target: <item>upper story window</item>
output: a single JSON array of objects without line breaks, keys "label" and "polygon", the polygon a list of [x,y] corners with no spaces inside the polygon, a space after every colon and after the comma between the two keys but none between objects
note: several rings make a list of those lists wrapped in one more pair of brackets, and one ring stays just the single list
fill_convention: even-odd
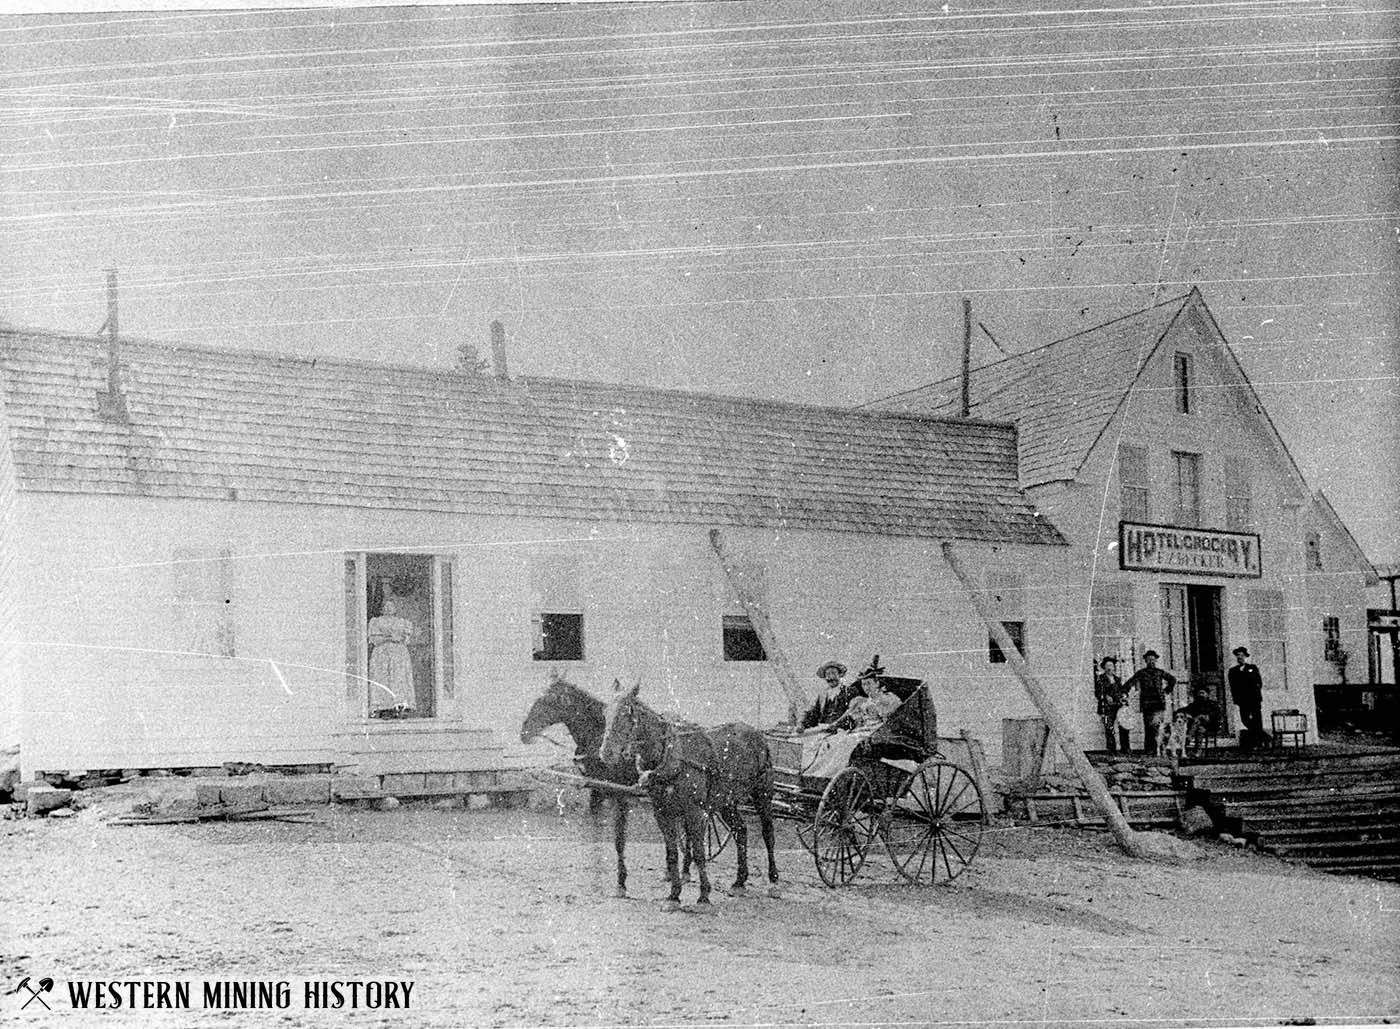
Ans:
[{"label": "upper story window", "polygon": [[1242,458],[1228,455],[1225,459],[1225,505],[1226,529],[1233,531],[1248,531],[1252,529],[1251,490],[1248,463]]},{"label": "upper story window", "polygon": [[1118,461],[1121,496],[1121,517],[1123,521],[1138,522],[1150,522],[1150,512],[1146,447],[1120,444]]},{"label": "upper story window", "polygon": [[1194,384],[1193,375],[1193,362],[1191,354],[1178,352],[1174,358],[1174,396],[1176,412],[1186,414],[1193,413],[1195,399],[1192,392]]},{"label": "upper story window", "polygon": [[1323,567],[1320,536],[1317,532],[1313,531],[1307,534],[1304,541],[1305,549],[1305,566],[1308,571],[1321,571]]},{"label": "upper story window", "polygon": [[1201,458],[1199,454],[1173,451],[1176,486],[1174,524],[1186,526],[1197,526],[1201,525],[1200,482],[1200,466]]}]

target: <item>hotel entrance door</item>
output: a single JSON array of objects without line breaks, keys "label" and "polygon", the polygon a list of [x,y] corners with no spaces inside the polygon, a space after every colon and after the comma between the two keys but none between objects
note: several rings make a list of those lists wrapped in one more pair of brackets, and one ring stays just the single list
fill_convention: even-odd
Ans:
[{"label": "hotel entrance door", "polygon": [[1163,630],[1163,657],[1166,668],[1179,678],[1176,706],[1182,706],[1190,701],[1197,686],[1204,686],[1222,713],[1222,724],[1217,727],[1222,734],[1230,730],[1233,711],[1226,696],[1222,603],[1222,589],[1218,587],[1165,583],[1162,587]]}]

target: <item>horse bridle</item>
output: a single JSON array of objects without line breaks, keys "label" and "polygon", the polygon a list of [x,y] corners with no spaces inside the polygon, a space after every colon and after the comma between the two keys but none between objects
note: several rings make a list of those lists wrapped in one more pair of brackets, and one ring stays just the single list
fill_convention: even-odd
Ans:
[{"label": "horse bridle", "polygon": [[[710,767],[685,756],[681,751],[681,737],[703,734],[703,729],[681,730],[672,722],[658,714],[657,718],[665,727],[660,761],[651,768],[645,768],[642,763],[642,756],[635,748],[639,719],[634,707],[629,704],[627,714],[629,722],[627,740],[621,756],[625,758],[630,750],[639,776],[650,776],[650,781],[664,783],[672,782],[679,776],[683,766],[687,765],[709,775],[714,772]],[[656,775],[664,770],[666,774]]]}]

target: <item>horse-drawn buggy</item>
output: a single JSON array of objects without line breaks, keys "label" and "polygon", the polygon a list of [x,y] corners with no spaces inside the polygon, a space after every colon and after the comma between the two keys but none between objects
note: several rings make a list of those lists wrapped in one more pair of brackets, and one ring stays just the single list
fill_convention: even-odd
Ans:
[{"label": "horse-drawn buggy", "polygon": [[[757,813],[767,854],[769,881],[777,883],[772,820],[774,816],[799,820],[797,836],[813,855],[820,878],[830,887],[849,883],[861,869],[877,835],[901,875],[915,884],[955,879],[975,857],[987,813],[981,786],[971,767],[972,744],[966,740],[939,740],[933,702],[923,681],[884,675],[876,661],[860,678],[880,687],[898,703],[883,719],[843,731],[774,729],[764,734],[740,722],[710,728],[666,718],[637,699],[638,688],[619,690],[609,705],[558,679],[532,707],[521,733],[527,742],[551,724],[565,723],[576,741],[576,761],[587,785],[609,789],[617,799],[616,841],[618,894],[626,895],[625,841],[628,797],[644,794],[649,798],[665,839],[672,903],[677,903],[684,874],[677,861],[681,855],[697,867],[703,906],[711,890],[705,866],[734,836],[738,868],[734,891],[743,890],[748,877],[747,838],[741,806]],[[960,763],[943,756],[948,746],[962,747],[970,759]]]},{"label": "horse-drawn buggy", "polygon": [[[899,699],[898,707],[878,724],[841,733],[826,728],[800,733],[772,729],[766,734],[774,767],[774,814],[799,821],[797,836],[812,855],[822,881],[832,887],[849,883],[862,868],[878,837],[899,874],[912,883],[933,883],[954,879],[971,863],[979,846],[987,815],[985,798],[973,765],[974,743],[964,739],[939,740],[934,706],[927,686],[922,680],[884,675],[875,662],[860,678],[875,681],[883,691]],[[962,763],[951,759],[954,748],[963,751]]]}]

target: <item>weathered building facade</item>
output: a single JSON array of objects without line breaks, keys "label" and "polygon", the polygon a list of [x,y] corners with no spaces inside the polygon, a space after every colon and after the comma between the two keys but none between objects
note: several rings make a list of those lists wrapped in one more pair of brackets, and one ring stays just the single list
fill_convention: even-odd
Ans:
[{"label": "weathered building facade", "polygon": [[[1231,732],[1239,728],[1223,682],[1233,648],[1244,645],[1263,672],[1265,725],[1272,709],[1299,709],[1315,733],[1314,686],[1338,679],[1341,652],[1360,655],[1365,645],[1365,589],[1375,574],[1324,496],[1311,491],[1200,294],[1190,293],[1053,343],[971,370],[968,383],[972,417],[1013,422],[1018,430],[1021,483],[1038,508],[1064,533],[1082,559],[1075,574],[1082,590],[1079,604],[1062,612],[1064,631],[1079,641],[1077,719],[1087,734],[1093,733],[1092,673],[1099,658],[1115,655],[1125,678],[1149,648],[1159,651],[1162,665],[1186,682],[1178,703],[1199,683],[1224,704]],[[959,377],[904,392],[872,405],[881,409],[948,417],[960,414],[962,383]]]},{"label": "weathered building facade", "polygon": [[1004,424],[828,409],[558,380],[509,380],[411,368],[124,341],[114,369],[107,344],[97,338],[11,330],[0,331],[0,509],[4,571],[0,597],[5,735],[19,740],[24,771],[217,765],[229,761],[333,765],[365,771],[449,771],[507,765],[523,713],[554,670],[600,695],[616,677],[644,683],[644,698],[702,722],[778,723],[788,703],[709,544],[709,529],[722,528],[802,677],[831,657],[856,666],[878,652],[890,671],[929,679],[946,731],[970,730],[996,754],[1001,718],[1034,714],[939,552],[948,539],[1019,633],[1040,676],[1066,705],[1079,691],[1079,646],[1057,612],[1075,609],[1079,560],[1018,486],[1016,430]]}]

